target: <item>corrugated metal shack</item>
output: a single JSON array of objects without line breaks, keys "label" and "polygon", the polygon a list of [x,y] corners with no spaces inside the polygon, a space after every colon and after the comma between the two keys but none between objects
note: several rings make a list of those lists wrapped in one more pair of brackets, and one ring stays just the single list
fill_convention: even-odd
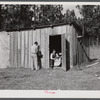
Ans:
[{"label": "corrugated metal shack", "polygon": [[[9,31],[10,37],[10,67],[17,68],[23,67],[28,68],[30,68],[31,60],[31,48],[32,44],[36,41],[39,43],[41,50],[41,51],[43,55],[42,62],[42,67],[45,68],[45,69],[50,67],[49,63],[50,59],[50,54],[52,50],[52,49],[56,49],[57,52],[62,53],[62,67],[60,67],[66,71],[74,66],[78,64],[80,64],[87,61],[87,59],[86,55],[89,56],[89,40],[87,36],[83,36],[82,34],[82,30],[80,26],[77,25],[79,24],[73,23],[71,24],[63,24],[43,26],[35,27],[36,28],[25,29],[15,30]],[[79,43],[80,39],[82,43],[82,46],[80,42]],[[85,49],[85,54],[84,52]],[[83,49],[84,47],[84,51]]]}]

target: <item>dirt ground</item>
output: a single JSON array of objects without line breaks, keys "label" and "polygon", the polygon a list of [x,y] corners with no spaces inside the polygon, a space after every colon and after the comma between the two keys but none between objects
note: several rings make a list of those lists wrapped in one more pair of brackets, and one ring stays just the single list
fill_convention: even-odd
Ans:
[{"label": "dirt ground", "polygon": [[55,68],[54,70],[50,69],[42,69],[37,71],[33,71],[30,69],[20,68],[22,69],[11,69],[13,68],[0,69],[0,89],[10,89],[15,90],[19,89],[26,90],[58,90],[100,90],[100,63],[97,64],[88,68],[84,67],[84,69],[80,70],[74,69],[76,68],[70,69],[70,70],[66,72],[60,68]]}]

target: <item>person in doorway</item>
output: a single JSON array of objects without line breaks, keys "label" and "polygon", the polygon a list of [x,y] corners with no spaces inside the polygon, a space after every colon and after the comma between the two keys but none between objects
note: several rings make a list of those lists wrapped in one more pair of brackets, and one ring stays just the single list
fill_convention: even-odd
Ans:
[{"label": "person in doorway", "polygon": [[38,64],[40,70],[42,68],[41,59],[43,56],[40,49],[40,46],[38,46],[38,50],[37,54]]},{"label": "person in doorway", "polygon": [[37,58],[38,46],[38,42],[34,42],[34,43],[31,48],[31,69],[34,70],[38,70],[38,65]]},{"label": "person in doorway", "polygon": [[59,67],[61,64],[61,57],[58,52],[57,54],[56,52],[56,57],[54,62],[54,66],[57,67]]},{"label": "person in doorway", "polygon": [[50,60],[51,64],[50,65],[53,70],[54,67],[54,62],[56,58],[56,52],[54,48],[53,51],[50,55]]}]

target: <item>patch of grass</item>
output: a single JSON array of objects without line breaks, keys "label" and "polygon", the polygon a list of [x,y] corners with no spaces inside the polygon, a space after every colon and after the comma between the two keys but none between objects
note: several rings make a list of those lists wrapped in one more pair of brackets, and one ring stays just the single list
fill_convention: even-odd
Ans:
[{"label": "patch of grass", "polygon": [[33,71],[29,69],[23,69],[25,68],[17,69],[9,68],[1,70],[0,71],[0,89],[11,89],[16,90],[14,89],[20,90],[18,89],[25,90],[29,89],[32,90],[64,90],[98,90],[100,89],[99,80],[95,75],[96,74],[100,74],[100,63],[96,65],[87,69],[81,70],[82,71],[76,70],[73,68],[66,72],[60,68],[55,68],[54,70],[46,69],[42,69],[37,71]]}]

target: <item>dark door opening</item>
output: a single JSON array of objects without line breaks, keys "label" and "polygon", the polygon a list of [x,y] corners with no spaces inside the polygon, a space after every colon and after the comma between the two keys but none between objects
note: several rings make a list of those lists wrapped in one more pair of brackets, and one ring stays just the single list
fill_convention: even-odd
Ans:
[{"label": "dark door opening", "polygon": [[[58,63],[59,63],[60,60],[61,60],[61,62],[60,66],[56,66],[56,67],[60,67],[66,71],[70,69],[70,46],[69,42],[65,39],[65,35],[63,34],[61,35],[53,35],[49,36],[49,55],[52,53],[53,49],[54,49],[61,59],[59,60]],[[50,60],[50,55],[49,58]]]},{"label": "dark door opening", "polygon": [[49,42],[50,54],[52,53],[53,49],[55,49],[56,53],[61,53],[61,35],[57,35],[53,36],[50,36]]},{"label": "dark door opening", "polygon": [[[54,63],[54,67],[61,67],[62,63],[61,64],[62,60],[61,62],[62,58],[62,54],[61,45],[61,35],[52,35],[54,36],[50,36],[49,39],[49,52],[50,54],[49,55],[53,52],[54,49],[56,52],[56,58]],[[49,57],[49,58],[50,58],[51,57]]]}]

